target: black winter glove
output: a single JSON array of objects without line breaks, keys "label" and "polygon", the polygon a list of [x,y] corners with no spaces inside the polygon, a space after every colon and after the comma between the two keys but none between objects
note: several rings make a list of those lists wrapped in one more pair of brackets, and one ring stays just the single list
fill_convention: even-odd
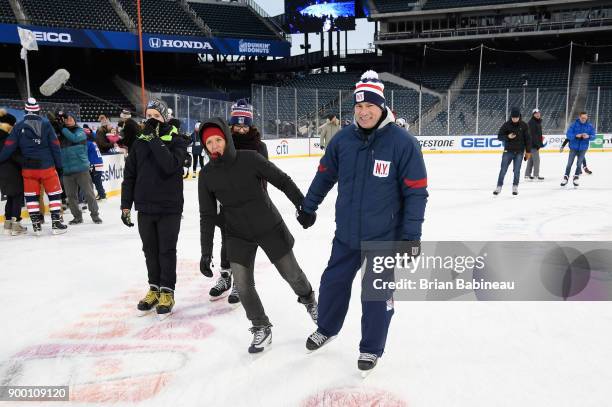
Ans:
[{"label": "black winter glove", "polygon": [[200,272],[206,277],[213,277],[213,273],[211,267],[211,256],[207,255],[203,255],[201,258],[200,263]]},{"label": "black winter glove", "polygon": [[58,175],[58,176],[60,179],[63,175],[63,168],[61,167],[56,167],[56,171]]},{"label": "black winter glove", "polygon": [[124,224],[129,227],[133,227],[134,225],[131,220],[131,212],[130,210],[124,211],[122,209],[121,219]]},{"label": "black winter glove", "polygon": [[320,149],[323,150],[325,149],[325,146],[324,145],[320,145]]},{"label": "black winter glove", "polygon": [[316,213],[309,213],[304,211],[301,205],[297,210],[296,216],[298,221],[302,226],[305,230],[306,229],[310,227],[315,224],[316,218]]},{"label": "black winter glove", "polygon": [[157,136],[159,126],[163,123],[153,118],[149,118],[145,123],[143,130],[143,134],[148,135]]}]

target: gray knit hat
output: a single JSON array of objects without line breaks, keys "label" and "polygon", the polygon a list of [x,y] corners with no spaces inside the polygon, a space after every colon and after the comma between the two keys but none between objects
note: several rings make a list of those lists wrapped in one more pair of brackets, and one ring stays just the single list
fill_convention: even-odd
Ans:
[{"label": "gray knit hat", "polygon": [[158,99],[152,99],[148,102],[147,106],[147,110],[152,109],[157,110],[164,119],[164,121],[168,121],[168,108],[167,104],[163,101]]}]

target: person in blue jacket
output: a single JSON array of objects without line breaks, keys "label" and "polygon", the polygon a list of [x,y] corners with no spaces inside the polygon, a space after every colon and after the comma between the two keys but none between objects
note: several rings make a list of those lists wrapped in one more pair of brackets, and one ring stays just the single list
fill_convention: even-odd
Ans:
[{"label": "person in blue jacket", "polygon": [[575,121],[568,129],[566,133],[566,136],[569,141],[570,150],[563,180],[562,179],[561,186],[565,186],[569,181],[570,172],[575,158],[576,160],[576,167],[575,174],[573,178],[573,185],[577,187],[579,184],[579,177],[582,173],[582,164],[585,158],[585,154],[589,147],[591,141],[595,140],[595,129],[588,121],[588,114],[583,111]]},{"label": "person in blue jacket", "polygon": [[78,195],[79,189],[83,192],[89,208],[91,217],[94,223],[98,224],[102,223],[99,213],[98,205],[94,194],[90,173],[89,175],[90,164],[88,156],[87,137],[85,133],[81,127],[77,125],[74,115],[70,113],[66,114],[59,111],[53,124],[55,129],[59,136],[63,166],[63,183],[66,190],[66,194],[70,211],[74,218],[68,224],[74,225],[83,223],[82,211],[79,207],[79,202]]},{"label": "person in blue jacket", "polygon": [[95,136],[93,132],[88,129],[84,129],[87,137],[87,146],[88,158],[90,166],[90,176],[98,194],[96,198],[98,200],[106,200],[106,193],[103,184],[102,177],[104,169],[103,157],[95,141]]},{"label": "person in blue jacket", "polygon": [[[363,74],[354,91],[354,101],[355,123],[344,128],[329,142],[298,215],[298,220],[304,228],[311,227],[316,218],[316,210],[332,187],[338,182],[338,194],[336,204],[336,230],[330,259],[320,281],[318,328],[307,340],[306,347],[312,351],[318,349],[339,333],[348,309],[352,282],[362,263],[361,245],[362,241],[421,241],[421,231],[428,194],[426,168],[417,139],[395,124],[393,113],[387,108],[384,95],[384,86],[375,71],[368,71]],[[370,301],[362,299],[362,309],[360,353],[357,365],[361,371],[373,369],[384,350],[387,334],[393,312],[393,299]]]}]

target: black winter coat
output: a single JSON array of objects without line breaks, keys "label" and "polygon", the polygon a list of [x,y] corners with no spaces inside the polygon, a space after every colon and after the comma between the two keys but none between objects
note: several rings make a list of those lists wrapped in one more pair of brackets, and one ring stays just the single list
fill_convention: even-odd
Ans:
[{"label": "black winter coat", "polygon": [[[13,196],[23,194],[24,189],[23,184],[23,179],[21,173],[21,167],[20,163],[23,159],[19,151],[12,154],[10,159],[0,163],[0,190],[8,196]],[[12,128],[8,123],[0,123],[0,152],[4,146],[4,144],[9,135]]]},{"label": "black winter coat", "polygon": [[261,180],[265,180],[282,191],[297,208],[303,202],[303,194],[288,175],[255,151],[236,150],[228,126],[222,118],[215,118],[201,124],[200,133],[207,127],[213,124],[223,129],[226,141],[226,147],[223,155],[204,166],[200,174],[198,188],[199,194],[201,243],[202,255],[212,255],[214,229],[217,216],[217,200],[223,207],[225,218],[229,261],[249,267],[254,259],[253,247],[260,246],[273,262],[281,258],[293,248],[294,241],[281,216],[262,185]]},{"label": "black winter coat", "polygon": [[137,211],[150,214],[182,213],[184,200],[183,195],[183,165],[187,152],[187,142],[183,136],[179,135],[174,127],[164,124],[160,127],[159,136],[168,135],[174,130],[171,141],[162,141],[158,136],[149,141],[138,139],[133,143],[126,161],[122,186],[121,209],[131,209],[133,202]]},{"label": "black winter coat", "polygon": [[537,119],[533,116],[528,123],[530,139],[531,141],[531,148],[538,149],[538,150],[543,147],[543,142],[542,137],[543,133],[542,130],[542,119]]},{"label": "black winter coat", "polygon": [[[504,150],[511,152],[529,152],[531,148],[531,144],[528,126],[524,121],[520,120],[516,123],[513,123],[511,119],[502,125],[498,134],[498,139],[504,142]],[[511,139],[509,134],[513,133],[517,136]]]}]

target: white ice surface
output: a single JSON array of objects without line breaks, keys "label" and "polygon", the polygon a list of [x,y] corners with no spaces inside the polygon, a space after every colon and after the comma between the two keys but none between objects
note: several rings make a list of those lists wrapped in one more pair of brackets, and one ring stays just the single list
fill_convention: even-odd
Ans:
[{"label": "white ice surface", "polygon": [[[384,357],[372,375],[363,381],[356,370],[361,315],[357,283],[343,330],[337,339],[318,353],[306,355],[303,342],[315,328],[301,305],[261,251],[256,258],[256,284],[273,326],[273,346],[262,355],[253,357],[246,352],[251,339],[243,307],[232,308],[224,301],[210,302],[207,294],[215,279],[205,279],[199,272],[199,222],[196,181],[185,182],[185,208],[178,247],[178,276],[175,316],[161,323],[154,316],[136,317],[135,304],[147,289],[145,265],[137,229],[124,227],[119,218],[119,200],[116,196],[101,204],[102,225],[94,225],[86,212],[84,225],[70,227],[67,235],[51,236],[48,217],[43,236],[0,237],[0,285],[5,317],[0,338],[0,385],[70,385],[72,403],[49,403],[53,406],[98,404],[176,406],[345,406],[368,405],[399,406],[606,406],[612,401],[612,305],[608,302],[397,302]],[[493,197],[500,158],[498,154],[426,155],[430,194],[422,240],[611,240],[612,154],[588,153],[588,162],[595,174],[582,177],[579,189],[558,187],[567,155],[542,154],[542,182],[522,182],[519,196],[510,195],[510,170],[501,196]],[[335,188],[319,209],[317,224],[306,232],[297,224],[291,202],[270,185],[271,196],[296,238],[295,255],[316,289],[329,256],[334,227]],[[306,191],[318,165],[315,157],[274,161]]]}]

